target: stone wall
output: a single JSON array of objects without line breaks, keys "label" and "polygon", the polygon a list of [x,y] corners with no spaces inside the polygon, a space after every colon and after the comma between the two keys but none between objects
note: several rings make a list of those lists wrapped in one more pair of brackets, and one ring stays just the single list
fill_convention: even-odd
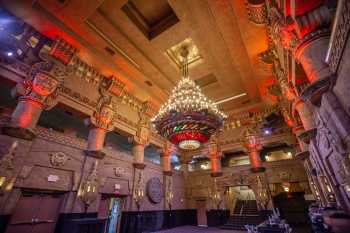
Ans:
[{"label": "stone wall", "polygon": [[[11,214],[19,197],[21,189],[48,190],[60,192],[64,192],[65,200],[60,212],[64,213],[79,213],[84,212],[84,204],[77,196],[79,185],[90,174],[96,159],[85,156],[84,151],[87,143],[85,140],[44,128],[38,128],[39,135],[35,140],[29,141],[18,139],[3,135],[0,135],[1,156],[6,154],[11,145],[15,140],[19,144],[13,160],[14,172],[17,176],[13,191],[1,197],[1,214]],[[135,204],[131,204],[131,194],[133,178],[133,168],[132,164],[133,158],[131,153],[105,149],[106,155],[104,159],[98,161],[98,170],[97,168],[99,196],[96,201],[89,206],[88,212],[97,212],[101,193],[114,195],[118,194],[125,198],[124,211],[136,210]],[[185,203],[177,200],[184,200],[184,188],[183,177],[181,173],[175,171],[173,177],[174,202],[172,206],[173,209],[185,209]],[[160,166],[146,161],[146,167],[144,171],[144,184],[151,178],[156,177],[163,181],[163,174]],[[161,202],[157,204],[151,203],[145,194],[143,202],[141,206],[141,210],[161,210],[166,209],[163,197]],[[115,187],[116,183],[120,185],[120,190],[116,191]],[[50,177],[55,181],[48,181]]]},{"label": "stone wall", "polygon": [[336,202],[336,204],[345,210],[350,211],[350,160],[349,156],[350,150],[350,139],[349,135],[350,129],[350,105],[349,92],[350,88],[349,84],[350,60],[349,22],[350,22],[349,14],[350,4],[346,1],[339,1],[337,12],[335,17],[331,40],[330,39],[328,55],[326,59],[332,72],[331,83],[328,91],[323,94],[320,104],[314,107],[314,119],[316,123],[317,131],[316,137],[312,139],[309,145],[310,159],[314,167],[311,176],[318,180],[321,192],[323,196],[323,203],[326,205]]}]

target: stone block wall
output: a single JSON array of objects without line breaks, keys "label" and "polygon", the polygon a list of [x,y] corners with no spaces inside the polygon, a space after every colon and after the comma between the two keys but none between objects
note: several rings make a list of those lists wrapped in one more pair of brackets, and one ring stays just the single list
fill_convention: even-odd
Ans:
[{"label": "stone block wall", "polygon": [[[13,191],[3,196],[0,196],[1,204],[1,214],[8,215],[12,213],[20,194],[21,190],[25,189],[42,190],[48,190],[58,192],[64,192],[64,203],[61,208],[61,213],[80,213],[84,212],[84,205],[77,195],[80,183],[89,175],[96,160],[96,159],[85,156],[84,151],[87,144],[85,140],[44,128],[38,128],[39,134],[37,138],[32,141],[28,141],[10,137],[5,135],[0,135],[0,140],[1,156],[7,153],[9,148],[13,142],[17,141],[19,145],[13,159],[14,171],[17,176]],[[133,177],[133,168],[132,164],[133,160],[131,153],[105,149],[106,156],[103,160],[98,160],[98,167],[97,171],[99,187],[99,198],[89,206],[88,212],[97,212],[101,194],[120,195],[124,198],[124,211],[136,210],[135,204],[131,204],[131,197]],[[185,204],[179,200],[184,200],[184,188],[183,177],[181,173],[174,171],[173,180],[174,201],[172,207],[174,209],[185,209]],[[146,161],[146,167],[144,171],[144,186],[150,178],[156,177],[163,181],[163,174],[160,166]],[[140,210],[161,210],[166,209],[164,197],[160,203],[156,204],[150,202],[145,191],[145,196]],[[116,191],[115,187],[116,183],[120,185],[120,190]],[[61,159],[54,158],[59,155]],[[54,181],[49,181],[50,176]]]}]

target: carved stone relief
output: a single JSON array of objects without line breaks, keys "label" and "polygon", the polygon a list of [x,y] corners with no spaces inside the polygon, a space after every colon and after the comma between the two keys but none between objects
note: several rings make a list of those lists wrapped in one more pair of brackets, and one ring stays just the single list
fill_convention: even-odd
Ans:
[{"label": "carved stone relief", "polygon": [[64,166],[66,163],[70,158],[63,152],[55,152],[50,154],[50,161],[51,165],[56,166]]},{"label": "carved stone relief", "polygon": [[122,177],[126,175],[126,172],[124,168],[122,167],[116,167],[114,168],[113,168],[115,176],[118,177]]}]

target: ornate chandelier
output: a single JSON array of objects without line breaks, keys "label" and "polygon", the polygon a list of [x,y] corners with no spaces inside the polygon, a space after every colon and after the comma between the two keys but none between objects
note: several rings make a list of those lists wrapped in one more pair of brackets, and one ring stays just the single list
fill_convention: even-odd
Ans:
[{"label": "ornate chandelier", "polygon": [[160,107],[158,114],[151,119],[151,121],[158,132],[174,144],[179,146],[181,149],[190,150],[199,148],[201,144],[207,142],[212,134],[213,134],[223,125],[223,121],[227,116],[218,109],[217,105],[206,97],[204,95],[201,91],[200,87],[195,84],[195,82],[188,77],[188,63],[187,59],[188,53],[188,49],[184,46],[181,51],[181,55],[183,59],[182,72],[182,78],[175,88],[173,90],[167,102]]}]

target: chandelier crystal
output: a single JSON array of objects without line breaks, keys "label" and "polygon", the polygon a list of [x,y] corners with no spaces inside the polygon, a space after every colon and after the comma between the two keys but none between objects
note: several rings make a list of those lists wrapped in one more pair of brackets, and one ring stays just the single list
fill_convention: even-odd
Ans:
[{"label": "chandelier crystal", "polygon": [[184,47],[181,54],[183,58],[182,74],[182,78],[177,85],[172,91],[168,101],[160,107],[158,114],[151,119],[151,121],[160,134],[181,148],[187,150],[191,150],[199,148],[201,144],[207,142],[212,134],[214,134],[223,124],[224,119],[227,117],[224,113],[220,111],[215,103],[207,98],[202,92],[199,86],[195,84],[195,82],[188,77],[188,63],[187,61],[188,51],[186,47]]}]

